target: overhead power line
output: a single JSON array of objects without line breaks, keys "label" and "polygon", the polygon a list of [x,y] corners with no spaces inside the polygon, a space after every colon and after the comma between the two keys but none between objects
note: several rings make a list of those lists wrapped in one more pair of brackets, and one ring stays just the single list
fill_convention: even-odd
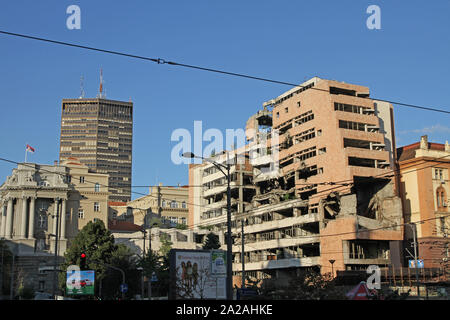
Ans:
[{"label": "overhead power line", "polygon": [[[212,68],[170,61],[162,58],[146,57],[147,56],[136,55],[124,52],[103,49],[95,47],[55,40],[23,34],[16,33],[0,30],[1,34],[33,40],[60,45],[104,53],[142,60],[153,62],[159,64],[165,64],[192,69],[209,72],[254,80],[262,81],[277,84],[296,87],[306,87],[299,84],[295,83],[260,77],[254,76],[248,74],[233,72]],[[429,107],[395,101],[385,99],[375,98],[359,97],[362,99],[377,100],[401,106],[430,111],[448,114],[450,114],[450,111],[440,108]],[[312,87],[310,89],[329,93],[328,90]]]}]

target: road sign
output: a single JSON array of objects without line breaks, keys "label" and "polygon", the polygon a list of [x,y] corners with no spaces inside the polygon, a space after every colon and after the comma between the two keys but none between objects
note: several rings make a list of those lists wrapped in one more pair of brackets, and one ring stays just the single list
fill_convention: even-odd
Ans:
[{"label": "road sign", "polygon": [[128,285],[125,283],[124,283],[120,285],[120,290],[122,293],[126,293],[128,290]]},{"label": "road sign", "polygon": [[151,282],[157,282],[158,280],[158,279],[155,272],[152,273]]}]

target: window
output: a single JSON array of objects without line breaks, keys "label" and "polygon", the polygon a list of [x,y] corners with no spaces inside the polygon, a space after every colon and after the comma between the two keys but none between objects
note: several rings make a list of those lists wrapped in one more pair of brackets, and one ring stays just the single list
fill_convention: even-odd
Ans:
[{"label": "window", "polygon": [[170,206],[172,208],[178,208],[178,203],[175,201],[171,201]]},{"label": "window", "polygon": [[162,207],[165,207],[166,206],[166,202],[164,199],[162,202]]},{"label": "window", "polygon": [[40,214],[38,218],[38,224],[39,228],[44,228],[46,227],[47,217],[45,214]]},{"label": "window", "polygon": [[444,180],[443,169],[435,169],[435,179],[438,179],[442,181]]},{"label": "window", "polygon": [[83,209],[79,209],[78,212],[78,218],[80,219],[84,219],[84,210]]},{"label": "window", "polygon": [[40,291],[44,291],[45,289],[45,281],[42,280],[40,281],[39,282],[38,290]]},{"label": "window", "polygon": [[276,113],[276,118],[279,118],[279,112]]},{"label": "window", "polygon": [[95,192],[100,192],[100,185],[101,184],[97,183],[95,185]]},{"label": "window", "polygon": [[285,108],[285,113],[288,113],[288,107]]},{"label": "window", "polygon": [[320,129],[318,130],[317,131],[317,136],[321,136],[322,134],[322,130]]},{"label": "window", "polygon": [[297,103],[298,108],[299,107],[301,106],[301,102],[299,100]]},{"label": "window", "polygon": [[99,212],[100,210],[100,206],[99,202],[94,202],[94,210],[95,212]]},{"label": "window", "polygon": [[82,183],[86,182],[85,181],[85,177],[84,176],[80,176],[79,182]]},{"label": "window", "polygon": [[186,203],[184,200],[182,203],[182,208],[185,209],[187,208]]}]

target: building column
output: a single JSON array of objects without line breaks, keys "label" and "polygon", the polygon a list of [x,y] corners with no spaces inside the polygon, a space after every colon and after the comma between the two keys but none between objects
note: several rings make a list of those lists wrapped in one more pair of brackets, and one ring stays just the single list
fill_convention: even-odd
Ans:
[{"label": "building column", "polygon": [[1,203],[2,208],[1,213],[1,218],[0,233],[0,237],[4,237],[5,236],[5,232],[6,216],[6,207],[4,202]]},{"label": "building column", "polygon": [[66,204],[67,200],[66,199],[62,199],[61,219],[61,232],[60,234],[62,239],[65,239],[66,235]]},{"label": "building column", "polygon": [[34,232],[35,214],[35,205],[36,197],[32,196],[30,200],[29,215],[29,224],[28,235],[28,239],[34,239]]},{"label": "building column", "polygon": [[26,238],[27,216],[27,200],[29,199],[25,196],[23,196],[21,200],[22,206],[21,222],[20,227],[20,232],[19,236],[21,239],[25,239]]},{"label": "building column", "polygon": [[56,237],[57,221],[58,208],[59,202],[59,198],[55,198],[54,201],[54,208],[53,223],[53,227],[52,232]]},{"label": "building column", "polygon": [[5,238],[7,239],[11,239],[12,231],[13,210],[13,198],[9,198],[7,206],[7,212],[5,228]]}]

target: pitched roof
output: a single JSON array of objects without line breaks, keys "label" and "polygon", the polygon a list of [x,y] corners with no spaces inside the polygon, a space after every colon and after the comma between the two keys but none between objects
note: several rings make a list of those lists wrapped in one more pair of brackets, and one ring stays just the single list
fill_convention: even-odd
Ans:
[{"label": "pitched roof", "polygon": [[133,223],[126,221],[122,221],[114,219],[108,221],[108,229],[112,231],[132,232],[141,231],[142,227]]}]

